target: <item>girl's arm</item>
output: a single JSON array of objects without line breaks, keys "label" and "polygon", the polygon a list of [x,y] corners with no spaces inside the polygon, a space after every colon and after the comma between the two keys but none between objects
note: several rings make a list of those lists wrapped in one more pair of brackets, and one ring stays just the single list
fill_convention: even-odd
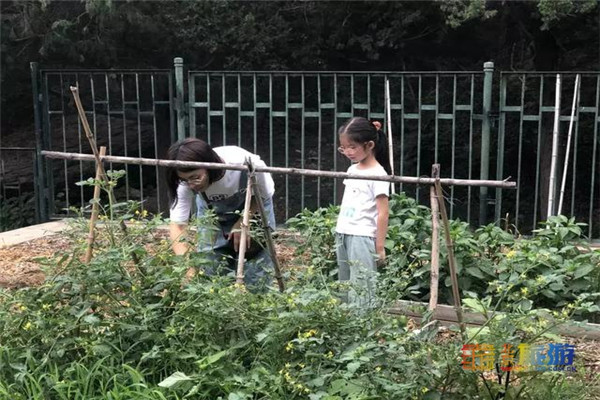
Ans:
[{"label": "girl's arm", "polygon": [[376,250],[378,257],[378,264],[382,264],[385,260],[385,241],[387,234],[388,229],[389,207],[389,201],[387,195],[380,195],[376,197],[376,204],[378,216],[377,217],[376,246]]}]

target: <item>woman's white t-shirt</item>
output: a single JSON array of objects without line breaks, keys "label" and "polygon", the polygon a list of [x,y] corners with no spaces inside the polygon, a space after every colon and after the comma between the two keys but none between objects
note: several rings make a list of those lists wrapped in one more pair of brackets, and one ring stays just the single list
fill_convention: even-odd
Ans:
[{"label": "woman's white t-shirt", "polygon": [[[389,196],[389,182],[353,179],[344,179],[345,188],[336,228],[337,233],[361,236],[376,237],[378,211],[377,213],[376,197],[381,195]],[[373,168],[365,169],[361,169],[357,168],[357,164],[353,164],[348,168],[347,173],[359,175],[380,176],[387,176],[385,169],[379,164]]]},{"label": "woman's white t-shirt", "polygon": [[[224,170],[226,171],[223,177],[209,186],[205,192],[210,201],[219,201],[230,197],[239,191],[239,184],[241,175],[241,171],[235,170]],[[177,202],[170,208],[170,218],[171,222],[176,222],[185,223],[189,221],[195,194],[186,183],[179,183],[177,190]],[[224,146],[212,148],[226,164],[235,164],[244,165],[246,158],[250,158],[254,166],[266,166],[265,162],[261,160],[260,156],[251,153],[242,148],[235,146]],[[257,173],[256,175],[261,194],[264,199],[272,197],[275,191],[273,179],[269,173]]]}]

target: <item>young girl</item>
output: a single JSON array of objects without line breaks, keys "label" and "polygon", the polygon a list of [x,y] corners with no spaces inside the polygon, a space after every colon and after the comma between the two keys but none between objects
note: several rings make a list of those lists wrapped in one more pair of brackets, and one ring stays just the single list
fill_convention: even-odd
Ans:
[{"label": "young girl", "polygon": [[[375,291],[377,266],[385,261],[384,241],[387,233],[389,211],[388,206],[389,182],[351,179],[344,179],[345,189],[336,228],[336,247],[339,281],[349,281],[352,287],[348,295],[347,301],[364,308],[372,308],[375,304]],[[387,148],[387,138],[381,130],[381,124],[377,122],[372,123],[363,117],[354,117],[339,128],[340,150],[353,164],[346,171],[351,174],[364,175],[391,175],[391,170]]]}]

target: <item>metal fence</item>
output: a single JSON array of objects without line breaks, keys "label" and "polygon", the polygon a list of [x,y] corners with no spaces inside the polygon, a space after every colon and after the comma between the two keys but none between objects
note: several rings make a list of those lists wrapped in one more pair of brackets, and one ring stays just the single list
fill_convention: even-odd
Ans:
[{"label": "metal fence", "polygon": [[[394,169],[396,175],[429,176],[432,163],[441,163],[441,177],[479,179],[514,177],[520,188],[514,191],[449,187],[450,215],[475,225],[508,217],[524,234],[536,227],[536,222],[546,215],[539,198],[544,197],[547,118],[551,117],[554,74],[494,72],[492,63],[486,63],[482,71],[460,72],[359,72],[185,71],[183,60],[177,57],[172,70],[40,70],[32,63],[32,73],[38,149],[89,152],[68,89],[70,85],[78,85],[87,114],[100,145],[107,145],[109,155],[139,156],[163,158],[170,142],[189,136],[202,138],[214,146],[238,145],[260,155],[268,165],[329,170],[345,170],[349,164],[337,151],[337,129],[346,119],[357,115],[386,122],[386,84],[390,89],[389,104],[394,153]],[[599,237],[598,181],[595,177],[598,161],[598,91],[599,73],[584,73],[580,104],[576,118],[576,131],[568,196],[569,213],[589,224],[589,236]],[[63,213],[66,208],[86,205],[93,193],[73,183],[93,175],[93,166],[74,161],[55,162],[44,160],[38,164],[38,194],[44,218]],[[283,221],[305,208],[314,208],[339,202],[342,182],[308,177],[275,176],[277,221]],[[113,166],[128,171],[118,193],[121,198],[142,200],[149,211],[167,213],[168,201],[160,171],[153,167]],[[396,188],[428,205],[428,189],[411,185],[400,185]],[[564,100],[561,113],[562,129],[570,117],[570,103]],[[565,81],[571,81],[575,73],[565,73]],[[564,85],[564,99],[572,96]]]}]

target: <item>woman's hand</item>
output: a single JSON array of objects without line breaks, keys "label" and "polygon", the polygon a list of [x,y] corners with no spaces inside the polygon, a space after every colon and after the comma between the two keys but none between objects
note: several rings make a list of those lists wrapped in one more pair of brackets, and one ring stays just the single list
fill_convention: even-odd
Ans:
[{"label": "woman's hand", "polygon": [[[241,240],[241,219],[236,222],[232,228],[232,231],[228,234],[227,239],[231,241],[232,239],[233,241],[234,251],[239,253],[239,249]],[[251,239],[250,235],[247,235],[246,239],[247,245],[246,249],[249,249],[251,244]]]}]

